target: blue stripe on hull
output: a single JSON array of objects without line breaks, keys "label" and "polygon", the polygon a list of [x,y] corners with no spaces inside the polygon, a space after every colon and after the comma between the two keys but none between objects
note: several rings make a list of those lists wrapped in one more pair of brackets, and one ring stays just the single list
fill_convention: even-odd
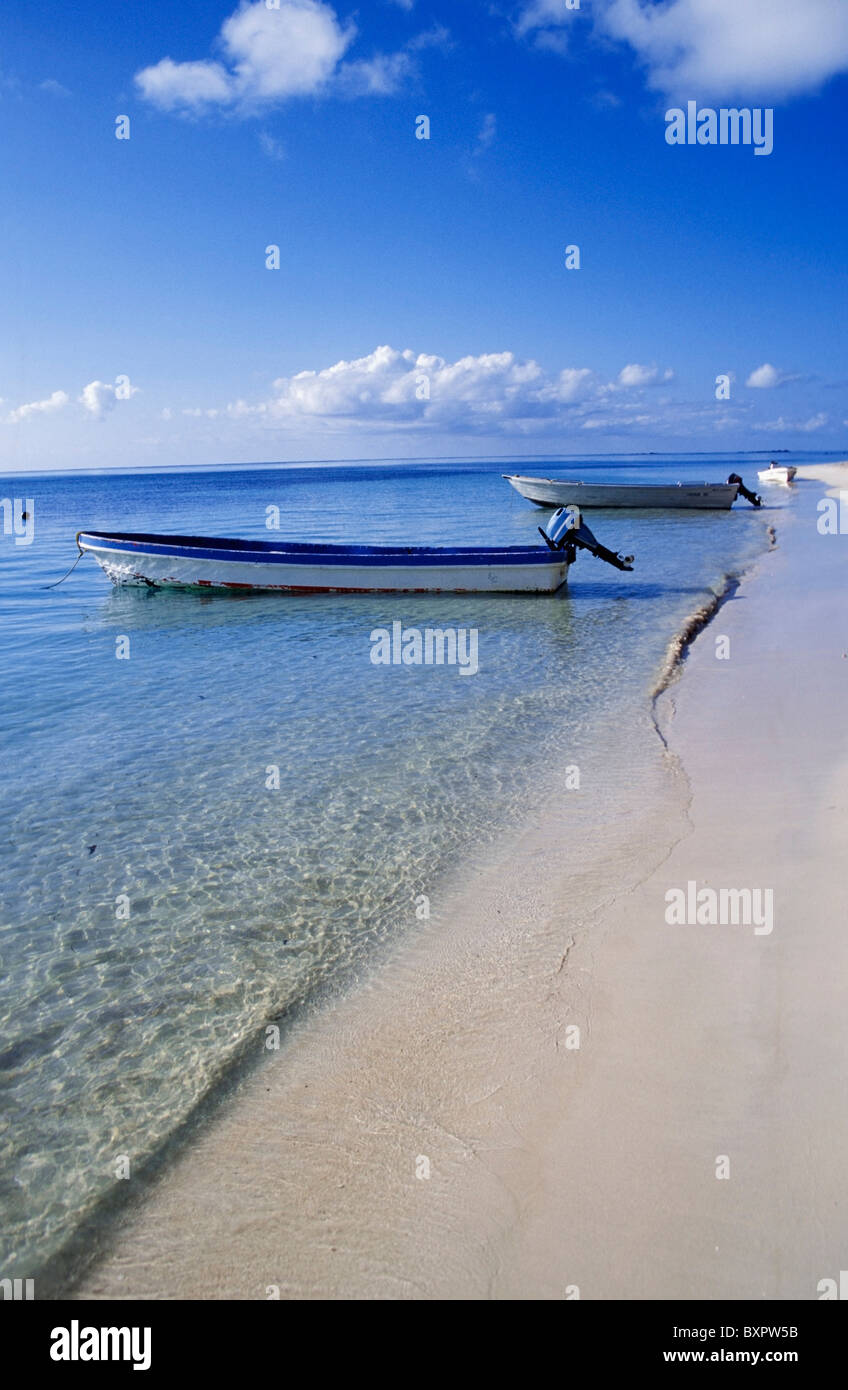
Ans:
[{"label": "blue stripe on hull", "polygon": [[135,533],[123,535],[81,532],[78,537],[79,545],[94,544],[97,549],[126,554],[164,555],[229,562],[275,564],[313,564],[346,565],[364,563],[370,565],[413,566],[534,564],[549,565],[553,562],[550,550],[540,545],[531,547],[399,547],[313,543],[248,541],[200,537],[160,537]]}]

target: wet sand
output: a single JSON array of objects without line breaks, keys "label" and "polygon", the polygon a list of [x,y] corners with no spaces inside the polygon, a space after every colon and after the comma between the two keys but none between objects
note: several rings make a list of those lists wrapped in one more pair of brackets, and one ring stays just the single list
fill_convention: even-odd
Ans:
[{"label": "wet sand", "polygon": [[[777,543],[698,637],[678,678],[657,701],[658,759],[640,816],[624,815],[566,866],[555,824],[517,836],[506,859],[482,866],[375,978],[294,1030],[243,1082],[199,1140],[179,1155],[139,1211],[124,1220],[108,1253],[80,1282],[74,1297],[511,1299],[522,1298],[816,1298],[819,1279],[837,1277],[848,1247],[848,1131],[842,1098],[848,1055],[846,894],[841,860],[848,837],[848,536],[820,536],[815,505],[827,486],[848,488],[848,466],[800,470],[799,506],[777,516]],[[772,889],[773,931],[756,933],[753,925],[668,925],[666,894],[691,882],[703,887]]]}]

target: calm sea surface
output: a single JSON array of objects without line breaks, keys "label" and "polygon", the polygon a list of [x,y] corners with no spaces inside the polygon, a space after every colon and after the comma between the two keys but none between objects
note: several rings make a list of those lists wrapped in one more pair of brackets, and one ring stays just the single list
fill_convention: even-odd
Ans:
[{"label": "calm sea surface", "polygon": [[[649,696],[670,641],[687,616],[767,547],[766,527],[792,499],[780,488],[759,513],[743,503],[726,513],[596,512],[588,518],[601,542],[636,555],[636,572],[624,575],[583,554],[560,596],[239,597],[113,589],[91,558],[57,589],[44,589],[73,563],[76,530],[112,528],[221,535],[451,543],[530,543],[544,514],[518,497],[499,476],[505,470],[615,480],[722,480],[734,470],[756,487],[756,461],[700,458],[571,461],[567,464],[401,464],[14,477],[0,480],[0,496],[33,498],[36,528],[31,546],[0,534],[0,687],[2,691],[3,845],[0,869],[0,1274],[31,1277],[58,1250],[121,1169],[155,1152],[240,1053],[260,1046],[266,1025],[351,982],[385,944],[416,930],[415,901],[558,788],[564,767],[576,765],[600,826],[619,783],[636,778],[650,739]],[[406,626],[477,628],[480,672],[464,678],[455,666],[382,667],[371,664],[369,634],[399,619]],[[265,528],[268,507],[280,509],[280,531]]]}]

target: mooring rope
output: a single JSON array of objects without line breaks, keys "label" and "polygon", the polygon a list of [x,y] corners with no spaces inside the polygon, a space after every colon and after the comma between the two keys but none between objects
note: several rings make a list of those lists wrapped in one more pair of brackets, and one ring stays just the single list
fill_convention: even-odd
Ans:
[{"label": "mooring rope", "polygon": [[68,571],[60,580],[42,587],[45,589],[51,589],[56,587],[67,579],[83,557],[85,552],[80,549],[78,556]]}]

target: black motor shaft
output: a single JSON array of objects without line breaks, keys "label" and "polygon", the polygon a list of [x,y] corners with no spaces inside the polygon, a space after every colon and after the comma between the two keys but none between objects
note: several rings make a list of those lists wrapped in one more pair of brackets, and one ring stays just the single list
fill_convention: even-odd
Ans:
[{"label": "black motor shaft", "polygon": [[727,480],[728,484],[737,484],[739,493],[754,506],[758,507],[762,505],[762,499],[760,495],[753,492],[745,486],[741,477],[737,473],[732,473]]},{"label": "black motor shaft", "polygon": [[552,541],[543,528],[538,528],[540,534],[550,549],[564,551],[569,562],[573,561],[576,548],[584,549],[614,567],[622,571],[632,571],[634,556],[630,555],[623,556],[602,545],[595,537],[587,525],[581,520],[579,527],[570,530],[558,541]]}]

